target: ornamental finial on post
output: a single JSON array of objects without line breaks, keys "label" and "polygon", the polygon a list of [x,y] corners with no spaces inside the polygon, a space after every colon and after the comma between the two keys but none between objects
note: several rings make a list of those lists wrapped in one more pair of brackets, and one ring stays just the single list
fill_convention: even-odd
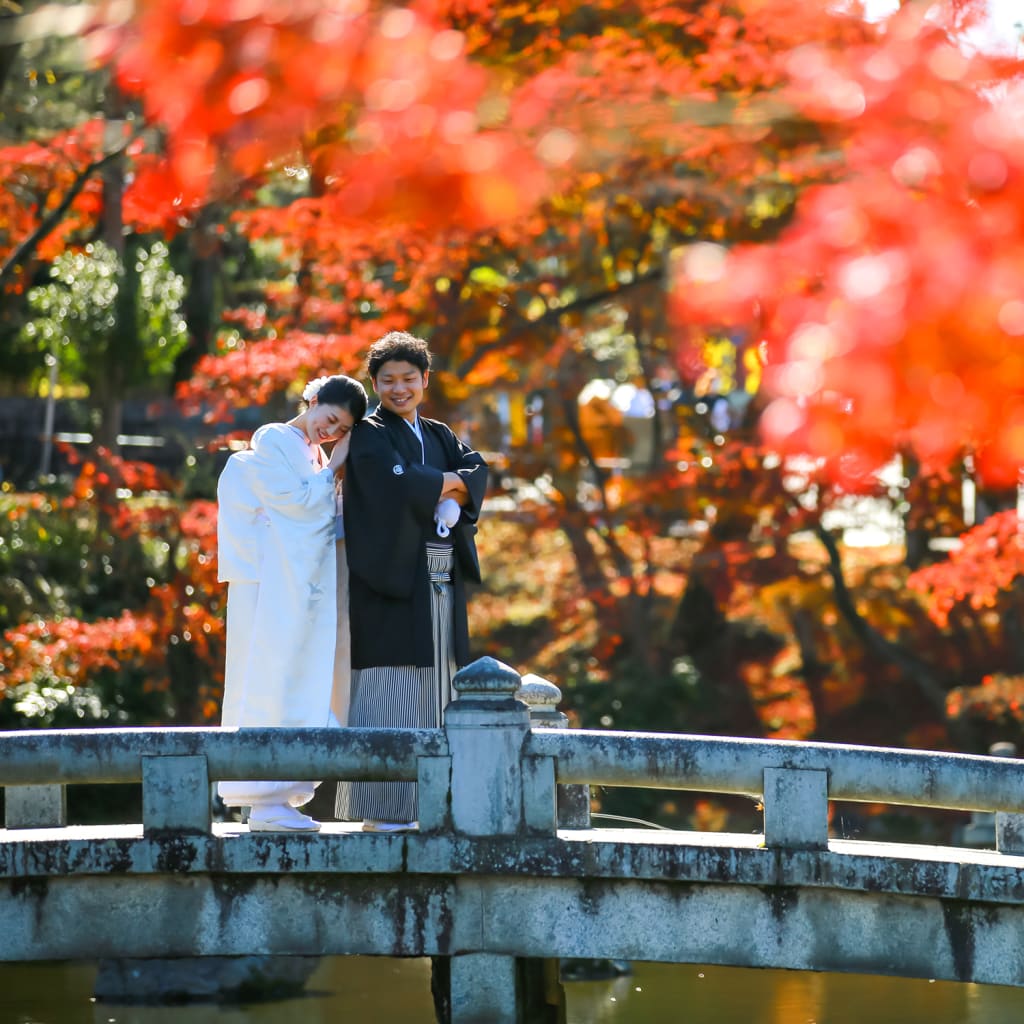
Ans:
[{"label": "ornamental finial on post", "polygon": [[489,657],[482,657],[457,672],[452,681],[460,696],[445,709],[444,724],[450,751],[450,821],[454,832],[465,835],[515,835],[523,828],[523,802],[522,753],[523,739],[530,726],[528,708],[515,697],[521,681],[519,674],[509,666]]},{"label": "ornamental finial on post", "polygon": [[515,697],[520,687],[521,677],[512,667],[492,657],[484,656],[457,671],[452,680],[453,686],[458,692],[460,698],[502,698],[506,699]]},{"label": "ornamental finial on post", "polygon": [[556,713],[556,709],[562,698],[562,693],[558,686],[544,678],[532,673],[527,673],[521,677],[521,683],[516,696],[529,706],[532,718],[536,715],[546,716]]}]

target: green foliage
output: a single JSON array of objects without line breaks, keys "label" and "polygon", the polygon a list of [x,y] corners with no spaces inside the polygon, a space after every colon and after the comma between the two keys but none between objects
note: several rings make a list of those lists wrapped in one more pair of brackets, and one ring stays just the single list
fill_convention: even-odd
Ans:
[{"label": "green foliage", "polygon": [[108,473],[87,462],[72,494],[60,499],[42,495],[0,495],[0,514],[7,528],[0,549],[0,728],[51,728],[198,720],[215,716],[223,661],[221,608],[210,546],[211,515],[169,499],[131,498],[123,487],[109,501],[84,484],[101,483]]},{"label": "green foliage", "polygon": [[469,273],[469,278],[475,283],[487,288],[506,288],[510,283],[509,279],[504,275],[494,268],[489,266],[476,266]]},{"label": "green foliage", "polygon": [[666,673],[653,671],[650,666],[627,657],[619,660],[612,676],[594,678],[584,670],[577,676],[564,678],[566,707],[577,714],[581,728],[611,728],[617,730],[650,730],[678,732],[696,731],[706,723],[714,695],[691,658],[682,656],[673,660]]},{"label": "green foliage", "polygon": [[175,358],[187,342],[187,327],[179,311],[184,297],[184,280],[171,269],[167,246],[158,240],[148,248],[138,247],[132,260],[124,263],[110,247],[99,241],[80,251],[67,251],[56,258],[50,272],[52,283],[31,289],[27,298],[33,317],[22,330],[25,341],[45,355],[47,361],[57,357],[62,378],[70,383],[83,382],[93,388],[101,383],[112,359],[127,341],[137,358],[121,361],[126,384],[139,383],[170,374]]},{"label": "green foliage", "polygon": [[51,729],[128,726],[168,720],[171,716],[166,695],[148,691],[138,670],[101,672],[93,676],[88,685],[77,685],[42,668],[33,678],[4,691],[0,706],[0,729],[9,730],[25,728]]},{"label": "green foliage", "polygon": [[102,107],[104,89],[109,76],[108,70],[91,67],[86,57],[82,39],[75,34],[66,36],[54,34],[27,40],[13,56],[0,95],[0,137],[17,141],[44,140],[54,133],[71,127],[99,113]]},{"label": "green foliage", "polygon": [[93,517],[61,509],[60,494],[37,495],[31,503],[22,496],[0,495],[0,516],[5,528],[0,540],[0,632],[33,618],[113,615],[145,598],[145,573],[140,573],[142,553],[137,539],[116,537],[99,529]]}]

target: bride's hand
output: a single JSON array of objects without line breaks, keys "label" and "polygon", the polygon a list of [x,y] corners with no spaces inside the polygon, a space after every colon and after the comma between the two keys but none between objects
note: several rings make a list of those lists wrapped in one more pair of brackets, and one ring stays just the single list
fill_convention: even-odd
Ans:
[{"label": "bride's hand", "polygon": [[345,433],[336,441],[332,450],[328,463],[328,468],[330,468],[336,477],[341,475],[349,450],[351,433]]}]

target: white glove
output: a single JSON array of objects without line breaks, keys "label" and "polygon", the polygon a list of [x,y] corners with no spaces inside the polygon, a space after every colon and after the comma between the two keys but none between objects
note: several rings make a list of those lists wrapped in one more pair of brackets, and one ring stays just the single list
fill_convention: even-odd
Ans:
[{"label": "white glove", "polygon": [[453,498],[445,498],[438,503],[435,509],[434,520],[436,524],[437,535],[442,538],[448,537],[451,529],[458,523],[462,509]]}]

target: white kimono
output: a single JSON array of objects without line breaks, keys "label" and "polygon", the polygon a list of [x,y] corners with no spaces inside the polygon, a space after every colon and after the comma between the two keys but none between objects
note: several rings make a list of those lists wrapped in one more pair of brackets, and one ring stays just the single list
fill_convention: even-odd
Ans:
[{"label": "white kimono", "polygon": [[[298,429],[278,422],[260,427],[253,436],[250,449],[230,456],[218,482],[218,579],[228,583],[225,682],[221,725],[245,727],[320,727],[337,723],[332,710],[332,692],[338,682],[335,706],[343,716],[347,710],[348,643],[337,645],[338,636],[347,636],[347,606],[339,617],[339,567],[344,578],[343,542],[336,543],[336,501],[334,477],[319,446],[312,447]],[[300,806],[312,799],[315,782],[259,782],[225,781],[218,784],[219,796],[231,807],[280,802]]]}]

